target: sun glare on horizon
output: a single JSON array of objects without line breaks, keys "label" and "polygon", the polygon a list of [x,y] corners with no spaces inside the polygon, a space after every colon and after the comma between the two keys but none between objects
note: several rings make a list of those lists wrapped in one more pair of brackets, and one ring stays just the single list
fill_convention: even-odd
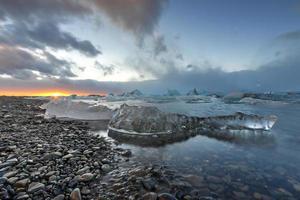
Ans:
[{"label": "sun glare on horizon", "polygon": [[70,94],[63,92],[48,92],[44,93],[38,94],[38,96],[47,96],[56,97],[65,96],[69,96]]}]

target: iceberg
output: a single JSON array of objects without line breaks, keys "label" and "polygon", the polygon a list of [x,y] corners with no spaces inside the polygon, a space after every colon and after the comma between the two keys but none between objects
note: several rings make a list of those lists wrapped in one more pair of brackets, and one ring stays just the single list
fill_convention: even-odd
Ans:
[{"label": "iceberg", "polygon": [[82,120],[110,120],[113,114],[113,110],[109,109],[107,106],[101,105],[95,105],[88,103],[80,101],[72,101],[71,99],[67,98],[63,98],[61,99],[53,100],[41,106],[41,108],[45,109],[46,110],[45,114],[45,118],[68,118]]},{"label": "iceberg", "polygon": [[183,96],[178,99],[185,101],[183,102],[185,102],[189,104],[204,103],[210,103],[216,98],[207,96],[199,95],[193,95],[191,96]]},{"label": "iceberg", "polygon": [[130,106],[123,104],[116,112],[109,123],[109,130],[108,135],[115,138],[121,137],[122,139],[126,138],[151,136],[153,138],[185,138],[198,134],[221,138],[230,139],[237,137],[247,131],[248,134],[254,134],[255,133],[250,131],[266,131],[270,130],[277,120],[277,116],[262,116],[245,114],[241,112],[230,115],[211,117],[196,117],[179,114],[162,112],[158,108],[150,106]]},{"label": "iceberg", "polygon": [[134,90],[130,92],[127,92],[120,95],[120,96],[125,97],[138,97],[143,96],[143,93],[137,89]]},{"label": "iceberg", "polygon": [[273,105],[288,104],[293,103],[291,104],[296,104],[300,102],[300,94],[296,92],[287,92],[289,93],[282,92],[274,93],[270,92],[266,93],[242,93],[236,92],[238,93],[231,93],[223,97],[223,101],[226,103],[232,104],[237,103],[250,104],[254,105],[259,104],[264,104],[269,105],[269,104]]},{"label": "iceberg", "polygon": [[179,91],[175,89],[168,89],[166,96],[180,96],[181,95]]},{"label": "iceberg", "polygon": [[258,99],[250,97],[247,97],[243,98],[238,102],[241,103],[253,105],[263,104],[270,105],[278,105],[287,104],[287,102],[281,101],[266,100],[264,99]]},{"label": "iceberg", "polygon": [[195,88],[193,89],[186,94],[188,96],[195,96],[200,95],[200,92]]},{"label": "iceberg", "polygon": [[232,92],[234,93],[227,94],[227,95],[223,97],[223,101],[226,103],[238,103],[241,99],[245,97],[244,93],[238,92]]}]

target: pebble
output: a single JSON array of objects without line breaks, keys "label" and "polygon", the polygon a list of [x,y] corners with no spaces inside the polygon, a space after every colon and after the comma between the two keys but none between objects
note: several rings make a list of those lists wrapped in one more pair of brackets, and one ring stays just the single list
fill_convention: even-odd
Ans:
[{"label": "pebble", "polygon": [[101,168],[104,172],[108,172],[111,171],[111,167],[107,164],[105,164],[101,166]]},{"label": "pebble", "polygon": [[187,175],[189,176],[184,176],[185,180],[191,184],[191,185],[199,187],[203,185],[204,178],[196,175]]},{"label": "pebble", "polygon": [[54,160],[59,158],[62,157],[62,153],[60,152],[54,152],[52,153],[47,154],[42,158],[45,160]]},{"label": "pebble", "polygon": [[153,192],[149,192],[145,194],[144,194],[142,198],[142,200],[157,200],[158,195],[156,195],[158,194]]},{"label": "pebble", "polygon": [[76,174],[81,175],[89,171],[90,169],[90,167],[88,166],[84,166],[86,167],[82,168],[76,172]]},{"label": "pebble", "polygon": [[30,193],[33,193],[37,191],[41,190],[45,188],[45,185],[42,183],[36,182],[34,182],[30,184],[27,191]]},{"label": "pebble", "polygon": [[62,194],[58,195],[57,196],[52,199],[54,200],[64,200],[65,198],[66,197]]},{"label": "pebble", "polygon": [[18,200],[22,200],[29,199],[29,195],[25,193],[26,194],[18,195],[16,199]]},{"label": "pebble", "polygon": [[94,176],[94,174],[90,173],[86,173],[84,174],[79,177],[79,181],[86,182],[93,180]]},{"label": "pebble", "polygon": [[9,184],[13,184],[20,178],[16,177],[12,177],[8,179]]},{"label": "pebble", "polygon": [[16,175],[17,175],[18,171],[17,170],[15,171],[11,171],[4,174],[3,177],[8,178],[12,177]]},{"label": "pebble", "polygon": [[72,155],[74,154],[68,154],[64,156],[63,155],[62,159],[65,160],[69,159],[75,156]]},{"label": "pebble", "polygon": [[158,200],[177,200],[174,196],[168,193],[163,193],[158,195]]},{"label": "pebble", "polygon": [[80,190],[81,189],[77,188],[73,190],[70,195],[70,200],[81,200],[82,199]]}]

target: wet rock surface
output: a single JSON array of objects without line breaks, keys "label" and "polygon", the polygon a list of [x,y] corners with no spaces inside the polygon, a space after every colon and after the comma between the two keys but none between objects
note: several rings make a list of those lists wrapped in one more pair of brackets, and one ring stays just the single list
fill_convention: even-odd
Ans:
[{"label": "wet rock surface", "polygon": [[[195,200],[202,199],[208,199],[215,200],[222,199],[215,193],[206,189],[207,186],[198,183],[191,184],[187,178],[181,175],[175,170],[173,170],[166,166],[157,165],[145,166],[141,166],[137,164],[132,164],[127,167],[123,167],[113,171],[104,177],[102,181],[103,189],[102,187],[103,194],[102,198],[107,199],[131,199],[154,200],[186,200],[191,199]],[[205,181],[197,176],[196,181],[200,180],[204,182]]]}]

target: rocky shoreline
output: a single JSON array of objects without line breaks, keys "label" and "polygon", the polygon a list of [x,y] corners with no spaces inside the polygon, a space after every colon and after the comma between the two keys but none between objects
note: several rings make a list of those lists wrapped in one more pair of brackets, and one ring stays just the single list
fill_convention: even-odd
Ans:
[{"label": "rocky shoreline", "polygon": [[210,192],[196,190],[199,177],[195,176],[185,178],[163,166],[140,166],[136,164],[129,164],[124,168],[120,166],[129,161],[131,151],[119,148],[111,142],[102,137],[89,134],[89,127],[86,122],[75,121],[71,120],[65,121],[54,119],[43,119],[44,111],[40,107],[46,100],[28,99],[17,97],[0,97],[0,199],[15,199],[19,200],[28,199],[51,199],[58,200],[69,199],[73,200],[88,199],[128,199],[161,200],[184,199],[219,199]]},{"label": "rocky shoreline", "polygon": [[53,199],[57,200],[64,199],[97,199],[100,194],[99,183],[103,175],[116,168],[116,164],[130,154],[125,150],[112,148],[112,145],[103,138],[89,135],[88,132],[89,129],[85,122],[71,121],[61,121],[54,119],[44,119],[42,115],[44,111],[38,107],[45,101],[8,97],[1,97],[0,102],[1,107],[0,112],[0,199]]}]

